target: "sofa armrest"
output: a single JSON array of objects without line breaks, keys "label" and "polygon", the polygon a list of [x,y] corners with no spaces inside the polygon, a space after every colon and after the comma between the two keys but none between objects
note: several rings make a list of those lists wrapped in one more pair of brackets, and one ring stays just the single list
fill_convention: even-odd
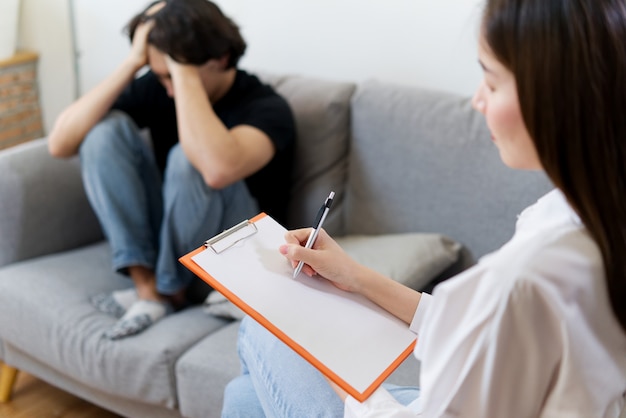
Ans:
[{"label": "sofa armrest", "polygon": [[22,260],[75,248],[102,239],[102,231],[85,195],[77,159],[61,160],[51,157],[47,151],[47,139],[43,138],[0,151],[0,266]]}]

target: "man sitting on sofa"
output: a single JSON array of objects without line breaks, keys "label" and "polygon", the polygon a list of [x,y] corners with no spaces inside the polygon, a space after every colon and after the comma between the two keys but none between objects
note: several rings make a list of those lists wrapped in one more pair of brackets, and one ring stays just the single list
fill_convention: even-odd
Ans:
[{"label": "man sitting on sofa", "polygon": [[[216,5],[206,0],[165,0],[153,3],[131,20],[128,26],[132,47],[126,59],[102,82],[66,109],[59,117],[49,137],[49,150],[53,156],[66,157],[79,153],[87,195],[111,246],[113,269],[132,278],[135,287],[92,298],[96,308],[121,318],[106,334],[110,339],[118,339],[141,332],[173,309],[184,307],[188,303],[184,292],[195,277],[178,262],[178,258],[195,248],[206,239],[263,209],[281,220],[287,205],[295,130],[293,116],[286,101],[258,79],[236,67],[246,47],[237,27]],[[151,144],[141,138],[143,127],[150,132]],[[135,74],[147,64],[150,69],[138,78]]]}]

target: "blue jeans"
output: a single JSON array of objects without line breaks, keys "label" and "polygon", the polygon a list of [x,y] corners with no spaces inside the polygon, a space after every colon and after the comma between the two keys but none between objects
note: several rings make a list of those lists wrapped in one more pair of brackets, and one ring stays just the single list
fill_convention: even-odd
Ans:
[{"label": "blue jeans", "polygon": [[187,287],[194,278],[193,274],[178,262],[179,257],[200,246],[205,240],[235,224],[258,213],[258,206],[243,180],[221,190],[215,190],[206,185],[201,175],[189,162],[178,143],[169,152],[163,177],[156,164],[153,152],[130,117],[119,111],[113,111],[90,131],[80,147],[82,173],[87,195],[111,246],[114,269],[125,274],[129,266],[143,266],[155,270],[158,291],[165,295],[172,295]]},{"label": "blue jeans", "polygon": [[[298,354],[251,318],[246,316],[241,324],[239,332],[238,349],[242,367],[242,374],[229,383],[225,390],[222,418],[244,417],[248,418],[259,417],[342,417],[344,412],[344,404],[320,372]],[[412,387],[403,387],[392,385],[384,386],[402,405],[407,405],[419,396],[419,389]]]}]

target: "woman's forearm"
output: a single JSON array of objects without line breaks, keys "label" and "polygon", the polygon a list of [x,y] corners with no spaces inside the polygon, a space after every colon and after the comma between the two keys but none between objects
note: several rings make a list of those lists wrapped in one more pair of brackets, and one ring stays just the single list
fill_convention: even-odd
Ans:
[{"label": "woman's forearm", "polygon": [[421,293],[408,287],[364,266],[360,270],[358,279],[359,287],[356,291],[408,324],[412,322],[415,313],[421,297]]}]

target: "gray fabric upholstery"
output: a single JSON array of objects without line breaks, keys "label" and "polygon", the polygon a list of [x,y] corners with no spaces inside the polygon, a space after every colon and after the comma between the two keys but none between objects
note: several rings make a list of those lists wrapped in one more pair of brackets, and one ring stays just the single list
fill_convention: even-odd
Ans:
[{"label": "gray fabric upholstery", "polygon": [[229,324],[201,341],[183,355],[176,364],[176,378],[178,383],[180,410],[184,417],[218,417],[222,407],[224,388],[229,381],[240,373],[241,369],[237,353],[237,335],[239,327],[239,320]]},{"label": "gray fabric upholstery", "polygon": [[[21,370],[39,378],[67,392],[84,399],[88,399],[92,403],[112,411],[124,417],[151,418],[181,418],[178,410],[171,409],[158,405],[139,402],[132,398],[113,395],[105,391],[87,385],[67,375],[64,371],[51,368],[46,363],[38,360],[19,349],[9,346],[7,350],[11,364],[19,364]],[[24,417],[28,418],[37,418],[35,417]]]},{"label": "gray fabric upholstery", "polygon": [[48,153],[46,139],[39,139],[0,152],[0,188],[2,194],[0,204],[0,266],[13,262],[59,251],[75,248],[102,239],[100,227],[86,199],[79,174],[79,167],[75,159],[70,162],[52,158]]},{"label": "gray fabric upholstery", "polygon": [[388,383],[398,385],[419,387],[420,381],[419,377],[420,363],[414,356],[409,356],[389,377],[385,382]]},{"label": "gray fabric upholstery", "polygon": [[295,156],[297,163],[294,168],[292,191],[289,210],[288,228],[296,228],[311,225],[319,208],[330,191],[335,191],[337,196],[325,223],[325,228],[329,233],[341,235],[344,229],[341,215],[347,170],[346,159],[349,147],[350,99],[356,87],[353,83],[344,83],[312,79],[307,77],[293,76],[276,81],[274,86],[279,93],[285,96],[292,108],[296,119],[297,137]]},{"label": "gray fabric upholstery", "polygon": [[465,245],[475,258],[496,249],[512,236],[516,215],[552,187],[542,173],[511,170],[502,163],[481,115],[472,109],[468,98],[410,87],[368,81],[360,85],[352,100],[352,142],[349,160],[349,175],[345,209],[346,234],[377,234],[407,232],[426,232],[441,233]]},{"label": "gray fabric upholstery", "polygon": [[[25,350],[33,357],[66,374],[78,382],[114,395],[173,408],[177,405],[176,383],[173,374],[173,361],[204,336],[224,325],[224,321],[206,315],[198,308],[171,315],[138,336],[120,341],[112,341],[102,337],[103,332],[113,325],[116,319],[95,310],[89,303],[89,296],[102,292],[129,286],[128,280],[111,272],[110,255],[107,243],[99,243],[79,249],[26,262],[15,263],[0,270],[0,292],[2,299],[0,306],[0,318],[12,318],[1,325],[2,337],[7,339],[12,346]],[[8,352],[7,360],[10,364],[11,356]]]},{"label": "gray fabric upholstery", "polygon": [[371,236],[363,235],[355,235],[337,238],[337,241],[350,256],[360,263],[403,284],[416,290],[421,290],[432,280],[458,260],[461,246],[449,238],[439,234],[407,233]]}]

